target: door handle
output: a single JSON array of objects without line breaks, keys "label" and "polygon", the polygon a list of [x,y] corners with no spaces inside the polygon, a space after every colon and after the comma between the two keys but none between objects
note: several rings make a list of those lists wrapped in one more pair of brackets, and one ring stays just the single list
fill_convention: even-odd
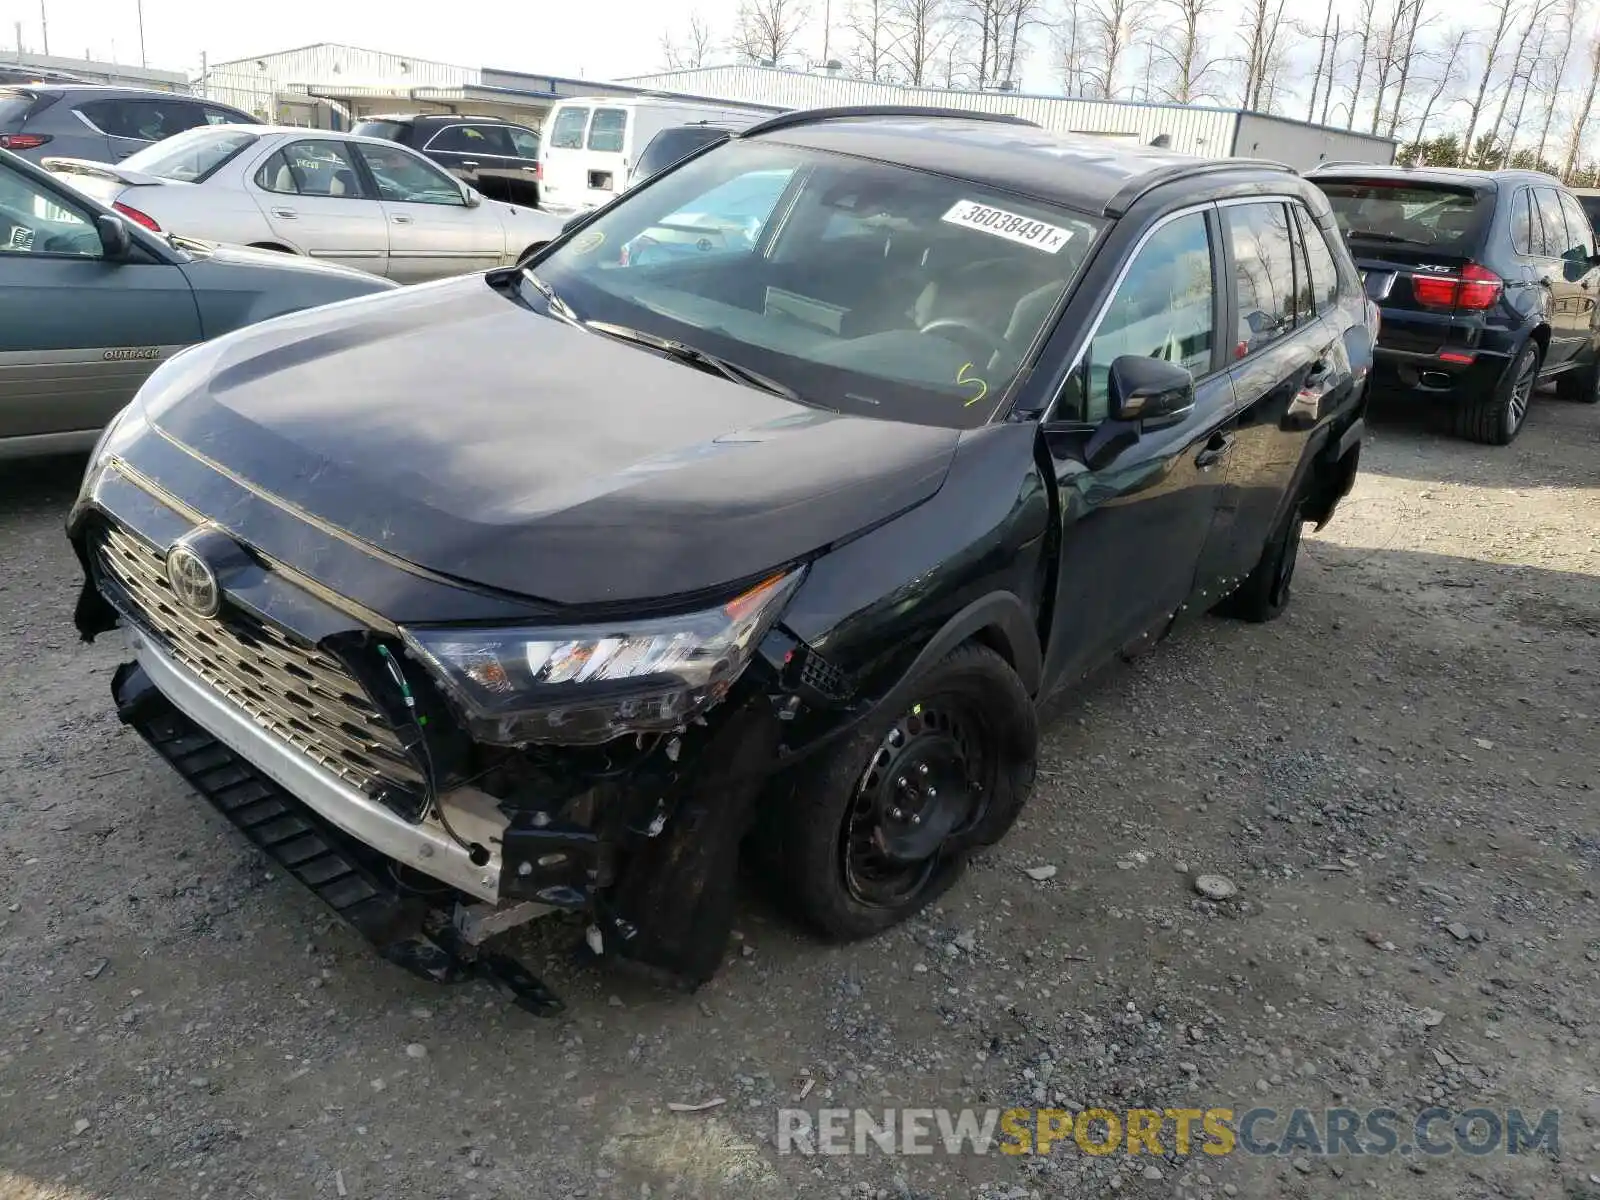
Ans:
[{"label": "door handle", "polygon": [[1195,460],[1196,466],[1204,471],[1220,463],[1230,452],[1235,440],[1234,435],[1219,432],[1212,435]]},{"label": "door handle", "polygon": [[295,219],[298,215],[297,211],[291,208],[283,207],[274,207],[270,210],[274,216],[284,219]]},{"label": "door handle", "polygon": [[403,214],[393,214],[392,219],[393,223],[405,225],[413,223],[413,217]]}]

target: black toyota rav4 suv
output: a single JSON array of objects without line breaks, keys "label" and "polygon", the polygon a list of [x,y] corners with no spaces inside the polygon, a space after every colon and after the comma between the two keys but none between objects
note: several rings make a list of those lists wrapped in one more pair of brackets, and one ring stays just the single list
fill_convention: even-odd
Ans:
[{"label": "black toyota rav4 suv", "polygon": [[[1209,162],[1061,137],[1019,121],[912,108],[787,113],[715,144],[577,222],[523,266],[285,317],[187,351],[157,371],[94,453],[69,529],[88,576],[76,619],[86,638],[125,624],[136,655],[112,684],[120,715],[255,842],[401,961],[443,979],[486,965],[535,1009],[556,1003],[533,979],[480,947],[492,932],[554,908],[585,913],[590,948],[698,981],[721,961],[741,855],[818,931],[850,939],[891,927],[947,888],[970,852],[1004,836],[1034,784],[1040,699],[1212,609],[1265,621],[1287,604],[1303,525],[1326,522],[1355,478],[1376,320],[1321,193],[1286,168],[1258,162]],[[629,248],[730,223],[743,233],[644,261]]]},{"label": "black toyota rav4 suv", "polygon": [[1430,168],[1331,166],[1309,175],[1326,192],[1370,293],[1382,310],[1376,385],[1447,405],[1456,435],[1491,444],[1507,445],[1522,428],[1538,383],[1553,379],[1562,398],[1594,403],[1600,396],[1600,331],[1596,325],[1596,299],[1600,292],[1600,263],[1593,229],[1577,198],[1552,177],[1529,171],[1488,172]]}]

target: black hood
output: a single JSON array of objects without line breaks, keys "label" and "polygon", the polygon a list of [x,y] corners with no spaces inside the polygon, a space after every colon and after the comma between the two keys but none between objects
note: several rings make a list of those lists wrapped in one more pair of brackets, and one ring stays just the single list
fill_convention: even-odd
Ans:
[{"label": "black hood", "polygon": [[797,405],[529,311],[475,276],[303,313],[241,331],[181,358],[159,377],[144,399],[151,423],[257,490],[414,564],[468,581],[566,605],[606,604],[702,592],[747,579],[860,531],[933,496],[942,483],[959,434],[954,430],[842,416]]}]

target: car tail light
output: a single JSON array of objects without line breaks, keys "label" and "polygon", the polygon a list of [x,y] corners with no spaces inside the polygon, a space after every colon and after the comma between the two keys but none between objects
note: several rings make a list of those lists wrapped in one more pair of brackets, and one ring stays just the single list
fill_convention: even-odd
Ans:
[{"label": "car tail light", "polygon": [[158,233],[162,232],[161,227],[155,219],[138,209],[121,202],[116,202],[113,206],[115,210],[146,229]]},{"label": "car tail light", "polygon": [[542,160],[535,161],[534,170],[536,180],[542,181],[543,173],[543,167]]},{"label": "car tail light", "polygon": [[1412,278],[1413,293],[1418,303],[1430,308],[1482,311],[1491,308],[1498,301],[1504,286],[1501,278],[1493,272],[1477,264],[1468,264],[1458,276],[1416,274]]},{"label": "car tail light", "polygon": [[51,135],[25,134],[0,134],[0,149],[4,149],[17,152],[36,149],[52,141]]}]

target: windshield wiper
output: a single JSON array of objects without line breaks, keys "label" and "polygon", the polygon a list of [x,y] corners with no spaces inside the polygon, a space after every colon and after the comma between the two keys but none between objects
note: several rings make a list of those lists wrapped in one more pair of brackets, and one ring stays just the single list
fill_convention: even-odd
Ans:
[{"label": "windshield wiper", "polygon": [[574,310],[555,292],[553,288],[530,270],[524,268],[523,276],[545,300],[547,309],[551,315],[574,326],[582,327],[583,323]]},{"label": "windshield wiper", "polygon": [[585,321],[583,327],[605,335],[632,342],[660,352],[681,362],[704,369],[737,383],[756,388],[796,403],[806,403],[800,395],[787,385],[742,365],[683,342],[646,333],[629,327],[601,321]]}]

